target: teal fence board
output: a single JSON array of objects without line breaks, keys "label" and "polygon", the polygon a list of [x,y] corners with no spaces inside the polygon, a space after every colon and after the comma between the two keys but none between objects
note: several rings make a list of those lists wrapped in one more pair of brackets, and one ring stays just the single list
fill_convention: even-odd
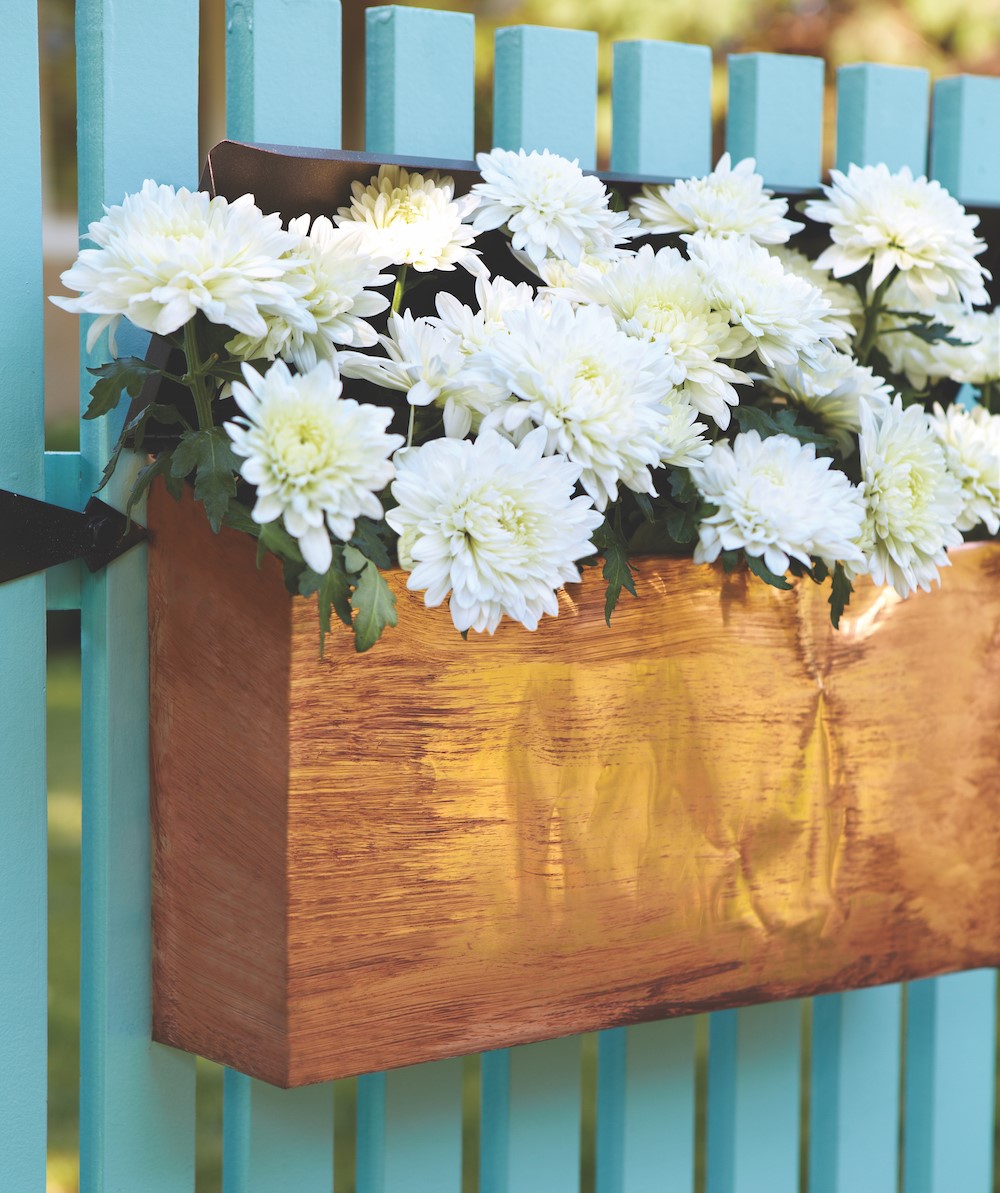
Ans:
[{"label": "teal fence board", "polygon": [[812,1013],[811,1084],[809,1131],[809,1193],[880,1193],[897,1188],[900,1120],[900,1072],[902,988],[896,984],[814,999]]},{"label": "teal fence board", "polygon": [[227,136],[237,140],[327,148],[338,148],[341,142],[341,0],[226,0],[226,110]]},{"label": "teal fence board", "polygon": [[907,1002],[904,1161],[903,1193],[991,1193],[993,1184],[996,1063],[997,971],[979,970],[909,984]]},{"label": "teal fence board", "polygon": [[934,88],[931,153],[931,173],[957,198],[965,204],[1000,205],[1000,153],[997,149],[997,130],[1000,125],[1000,78],[964,75],[939,81]]},{"label": "teal fence board", "polygon": [[[148,785],[148,730],[145,548],[128,553],[101,573],[85,576],[82,594],[83,713],[83,841],[81,913],[83,948],[81,983],[81,1186],[83,1193],[192,1193],[194,1160],[194,1059],[150,1043],[151,983]],[[198,6],[195,0],[164,0],[156,5],[83,0],[77,7],[81,225],[100,216],[102,203],[118,202],[147,178],[191,185],[197,181],[197,74]],[[81,424],[81,462],[85,489],[92,490],[110,451],[115,428],[104,420]],[[121,351],[143,351],[146,336],[122,334]],[[93,355],[85,364],[107,359],[103,337]]]},{"label": "teal fence board", "polygon": [[[28,1193],[43,1193],[45,1188],[47,992],[46,953],[47,937],[45,723],[45,579],[37,575],[0,587],[0,756],[3,760],[4,829],[0,837],[0,995],[4,1026],[0,1034],[0,1171],[11,1188]],[[21,5],[6,12],[3,68],[0,72],[0,105],[5,121],[5,178],[0,194],[0,215],[4,232],[3,267],[0,271],[0,330],[9,349],[0,357],[0,401],[4,430],[0,438],[0,486],[35,497],[43,496],[42,421],[41,208],[37,6]]]},{"label": "teal fence board", "polygon": [[711,169],[711,87],[712,57],[709,47],[651,40],[616,42],[613,49],[611,170],[619,173],[665,177],[702,176]]},{"label": "teal fence board", "polygon": [[468,14],[398,6],[371,7],[366,14],[366,148],[373,153],[470,159],[474,149],[474,18]]},{"label": "teal fence board", "polygon": [[[46,452],[44,458],[45,498],[48,502],[67,508],[82,510],[86,503],[82,490],[81,479],[81,458],[79,452]],[[75,560],[49,569],[45,574],[47,608],[51,610],[68,610],[81,608],[82,561]]]},{"label": "teal fence board", "polygon": [[522,1193],[536,1189],[551,1193],[578,1193],[580,1180],[580,1094],[581,1060],[580,1037],[570,1037],[482,1055],[480,1193]]},{"label": "teal fence board", "polygon": [[593,32],[536,26],[513,26],[497,30],[495,40],[493,143],[496,147],[554,152],[578,161],[582,169],[593,169],[596,165],[597,37]]},{"label": "teal fence board", "polygon": [[820,180],[824,67],[822,59],[807,56],[755,53],[731,56],[729,60],[729,104],[726,129],[727,147],[735,161],[752,156],[767,185],[777,189],[815,188]]},{"label": "teal fence board", "polygon": [[919,68],[866,64],[842,66],[837,75],[837,113],[836,156],[837,168],[846,172],[849,163],[866,164],[885,163],[892,172],[908,165],[916,175],[926,174],[928,132],[930,105],[930,81],[928,71]]}]

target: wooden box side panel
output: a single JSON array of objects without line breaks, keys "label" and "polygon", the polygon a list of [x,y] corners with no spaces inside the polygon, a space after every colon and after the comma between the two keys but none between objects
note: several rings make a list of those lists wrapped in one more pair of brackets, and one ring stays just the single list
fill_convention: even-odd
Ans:
[{"label": "wooden box side panel", "polygon": [[462,643],[445,611],[431,611],[394,576],[400,623],[371,653],[356,657],[345,634],[316,659],[314,608],[295,601],[290,750],[290,1080],[295,1084],[652,1018],[859,986],[998,962],[1000,952],[1000,546],[959,550],[940,590],[905,601],[863,584],[838,635],[831,630],[825,591],[806,584],[787,594],[682,561],[643,560],[639,601],[622,600],[611,632],[603,624],[603,584],[595,573],[563,599],[562,613],[530,635],[514,624]]},{"label": "wooden box side panel", "polygon": [[157,484],[149,499],[150,719],[151,786],[153,805],[153,1038],[283,1084],[287,1073],[287,877],[286,868],[290,601],[273,558],[258,573],[252,539],[232,532],[213,535],[203,510],[187,492],[179,505]]}]

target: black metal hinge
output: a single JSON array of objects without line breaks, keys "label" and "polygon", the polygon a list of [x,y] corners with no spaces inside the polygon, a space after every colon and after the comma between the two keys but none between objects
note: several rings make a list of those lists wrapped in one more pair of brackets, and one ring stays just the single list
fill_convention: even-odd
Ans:
[{"label": "black metal hinge", "polygon": [[74,559],[82,559],[91,572],[96,572],[146,537],[144,528],[128,520],[126,516],[92,496],[83,511],[79,512],[0,489],[0,583],[10,581]]}]

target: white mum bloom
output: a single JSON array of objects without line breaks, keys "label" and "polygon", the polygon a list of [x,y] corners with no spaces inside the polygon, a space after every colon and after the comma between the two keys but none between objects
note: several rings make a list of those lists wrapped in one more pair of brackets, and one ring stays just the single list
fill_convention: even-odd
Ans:
[{"label": "white mum bloom", "polygon": [[332,560],[330,532],[345,542],[353,535],[357,516],[381,519],[384,511],[376,494],[390,482],[395,470],[388,457],[403,441],[401,436],[385,432],[393,416],[392,410],[341,398],[342,385],[333,363],[324,360],[310,372],[293,376],[283,361],[276,361],[263,376],[244,364],[244,384],[233,382],[233,395],[244,415],[225,425],[235,453],[245,459],[240,474],[257,489],[252,519],[262,525],[282,517],[287,532],[297,539],[307,565],[319,574],[328,571]]},{"label": "white mum bloom", "polygon": [[793,558],[809,568],[813,557],[832,567],[838,560],[863,567],[864,559],[858,544],[865,510],[859,489],[825,457],[816,457],[815,448],[782,433],[762,440],[756,430],[737,435],[732,443],[717,441],[703,467],[692,474],[701,493],[717,510],[699,526],[699,540],[694,553],[695,562],[712,562],[724,551],[743,549],[750,555],[762,558],[767,568],[778,576],[785,573]]},{"label": "white mum bloom", "polygon": [[1000,532],[1000,415],[992,414],[980,405],[970,411],[953,404],[945,410],[935,403],[930,425],[944,451],[948,469],[961,485],[963,508],[956,522],[959,531],[972,530],[982,522],[992,536]]},{"label": "white mum bloom", "polygon": [[860,403],[866,400],[875,410],[881,410],[893,399],[892,387],[869,367],[859,365],[851,356],[824,346],[810,362],[802,358],[791,364],[777,365],[770,370],[769,381],[771,386],[801,406],[817,415],[823,427],[835,441],[843,455],[848,456],[856,447],[856,435],[860,430]]},{"label": "white mum bloom", "polygon": [[311,224],[309,215],[290,220],[289,232],[298,239],[288,255],[291,273],[307,284],[292,314],[261,308],[267,327],[265,337],[237,336],[226,346],[233,354],[243,359],[280,357],[295,364],[300,371],[310,371],[320,359],[332,360],[336,354],[336,345],[362,347],[376,344],[377,336],[368,319],[389,307],[389,298],[372,290],[395,281],[392,275],[381,272],[386,259],[368,256],[358,234],[348,227],[336,229],[328,218],[319,216]]},{"label": "white mum bloom", "polygon": [[413,173],[398,165],[382,165],[367,187],[359,181],[352,182],[351,206],[339,208],[335,222],[341,227],[356,225],[364,253],[394,265],[407,265],[418,271],[453,270],[458,264],[474,274],[481,269],[478,251],[471,247],[475,234],[465,221],[478,203],[473,195],[454,198],[455,183],[450,176],[440,177],[434,171],[427,174]]},{"label": "white mum bloom", "polygon": [[762,177],[755,172],[754,158],[743,159],[733,168],[728,151],[720,159],[714,171],[704,177],[645,187],[632,202],[631,211],[645,231],[651,233],[684,233],[717,236],[747,235],[760,244],[783,244],[805,225],[785,218],[788,206],[787,199],[773,197],[772,192],[764,189]]},{"label": "white mum bloom", "polygon": [[874,582],[891,585],[903,598],[918,588],[929,591],[932,582],[939,581],[938,567],[948,565],[946,548],[959,545],[963,539],[956,526],[964,505],[960,484],[947,468],[944,451],[933,433],[928,416],[919,405],[904,408],[899,397],[880,415],[862,403],[860,447],[863,490],[866,508],[863,545]]},{"label": "white mum bloom", "polygon": [[672,366],[672,377],[695,409],[713,418],[722,429],[729,425],[729,407],[739,404],[736,383],[751,383],[748,375],[723,362],[743,356],[753,348],[745,329],[731,327],[728,313],[718,310],[707,290],[700,269],[675,249],[665,247],[656,252],[647,244],[604,272],[582,271],[560,292],[577,301],[598,304],[610,310],[619,326],[630,336],[656,341]]},{"label": "white mum bloom", "polygon": [[611,313],[598,306],[574,307],[555,299],[550,304],[506,315],[510,336],[491,345],[491,355],[518,401],[495,410],[484,425],[502,428],[517,438],[533,425],[544,429],[546,454],[560,454],[581,465],[581,483],[601,511],[617,497],[620,483],[637,492],[655,494],[650,470],[665,462],[696,466],[708,448],[701,434],[706,428],[666,402],[673,390],[673,369],[656,343],[634,339],[619,329]]},{"label": "white mum bloom", "polygon": [[952,380],[978,386],[996,383],[1000,378],[1000,306],[990,311],[958,311],[951,320],[950,338],[963,341],[958,345],[940,344],[936,346],[947,371],[946,376]]},{"label": "white mum bloom", "polygon": [[799,356],[813,357],[821,346],[848,339],[852,331],[843,309],[835,308],[818,287],[784,270],[779,260],[766,249],[746,237],[724,239],[695,239],[688,245],[691,256],[701,269],[703,283],[718,309],[727,313],[731,322],[742,327],[752,339],[755,350],[765,365],[793,364]]},{"label": "white mum bloom", "polygon": [[283,229],[278,214],[264,216],[249,194],[233,201],[145,180],[140,192],[126,196],[122,204],[105,209],[105,216],[89,225],[87,236],[97,247],[82,250],[73,266],[60,276],[65,287],[81,292],[77,298],[53,297],[53,303],[73,313],[98,315],[88,331],[87,347],[90,351],[102,331],[108,327],[111,352],[115,354],[115,328],[123,316],[142,329],[167,336],[185,325],[199,310],[213,323],[227,325],[250,336],[265,336],[267,327],[260,308],[294,314],[306,283],[289,275],[286,254],[294,249],[296,238]]},{"label": "white mum bloom", "polygon": [[525,253],[537,268],[548,257],[557,257],[577,265],[585,254],[595,257],[613,255],[618,246],[632,237],[637,227],[624,212],[610,211],[608,191],[598,177],[584,174],[577,163],[545,150],[541,153],[498,149],[476,155],[483,181],[471,189],[480,201],[472,222],[477,232],[506,227],[512,238],[512,249]]},{"label": "white mum bloom", "polygon": [[827,272],[816,269],[815,262],[802,252],[784,245],[770,247],[771,253],[780,261],[785,272],[796,275],[822,291],[832,308],[845,311],[854,331],[860,331],[863,324],[864,310],[860,294],[854,284],[837,281]]},{"label": "white mum bloom", "polygon": [[576,561],[595,552],[590,537],[603,520],[587,496],[572,497],[581,468],[559,456],[543,457],[547,434],[541,428],[527,435],[518,446],[486,430],[475,441],[439,439],[406,453],[391,491],[398,504],[385,517],[404,543],[413,567],[407,587],[425,591],[425,605],[438,606],[450,595],[450,613],[457,629],[494,632],[504,614],[534,631],[543,613],[558,614],[557,589],[580,578]]},{"label": "white mum bloom", "polygon": [[922,177],[914,178],[908,166],[894,174],[883,163],[873,166],[850,165],[847,175],[831,170],[832,185],[822,187],[828,199],[808,201],[803,210],[811,219],[831,225],[832,244],[819,257],[816,268],[829,268],[836,279],[855,273],[871,261],[870,289],[878,287],[895,268],[900,270],[917,301],[926,304],[941,300],[980,304],[988,301],[983,281],[988,276],[975,258],[985,250],[985,243],[973,234],[980,220],[969,214],[938,182]]}]

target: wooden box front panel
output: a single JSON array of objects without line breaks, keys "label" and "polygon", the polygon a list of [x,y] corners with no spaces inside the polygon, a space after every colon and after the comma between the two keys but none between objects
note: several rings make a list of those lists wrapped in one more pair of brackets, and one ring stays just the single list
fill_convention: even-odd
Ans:
[{"label": "wooden box front panel", "polygon": [[234,534],[212,537],[199,510],[155,494],[151,508],[152,732],[156,810],[155,1036],[281,1084],[298,1084],[640,1020],[919,976],[1000,962],[1000,546],[960,549],[940,591],[904,601],[862,585],[838,634],[829,627],[825,590],[803,585],[790,595],[679,560],[639,561],[640,600],[623,599],[609,632],[603,621],[603,584],[596,570],[561,599],[561,614],[531,634],[512,624],[463,643],[443,610],[429,610],[393,576],[400,623],[371,653],[355,656],[348,635],[335,634],[320,662],[314,604],[286,596],[277,566],[256,571],[253,543]]}]

